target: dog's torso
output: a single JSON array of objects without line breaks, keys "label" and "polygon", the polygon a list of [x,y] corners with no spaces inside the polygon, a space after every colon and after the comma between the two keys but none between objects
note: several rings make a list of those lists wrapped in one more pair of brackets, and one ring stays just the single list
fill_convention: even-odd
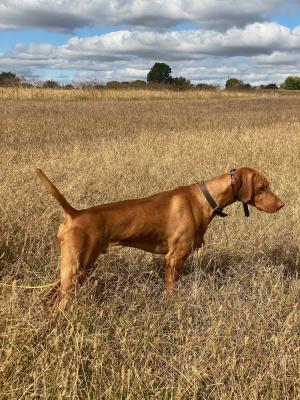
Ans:
[{"label": "dog's torso", "polygon": [[171,242],[179,241],[190,251],[201,246],[203,240],[203,236],[208,224],[212,218],[204,218],[203,211],[195,192],[199,190],[196,185],[190,185],[159,193],[146,198],[135,199],[100,205],[79,211],[77,215],[61,226],[61,231],[77,227],[92,236],[98,236],[102,246],[105,241],[108,247],[117,246],[126,246],[133,247],[157,254],[167,254]]}]

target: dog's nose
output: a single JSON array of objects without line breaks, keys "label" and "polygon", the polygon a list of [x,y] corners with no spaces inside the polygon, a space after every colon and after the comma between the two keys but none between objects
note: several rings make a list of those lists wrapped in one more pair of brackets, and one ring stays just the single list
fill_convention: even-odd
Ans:
[{"label": "dog's nose", "polygon": [[279,200],[277,204],[277,209],[280,210],[283,206],[284,208],[284,204],[285,205],[283,201]]}]

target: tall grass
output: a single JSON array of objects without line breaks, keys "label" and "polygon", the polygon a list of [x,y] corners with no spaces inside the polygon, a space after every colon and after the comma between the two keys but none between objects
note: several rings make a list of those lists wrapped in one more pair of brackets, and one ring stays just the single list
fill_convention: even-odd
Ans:
[{"label": "tall grass", "polygon": [[49,100],[53,99],[66,100],[102,100],[106,99],[109,100],[126,99],[130,100],[137,99],[167,99],[171,100],[178,99],[186,99],[217,98],[236,98],[263,97],[298,96],[298,91],[272,90],[253,90],[235,91],[213,90],[202,90],[193,88],[185,90],[179,90],[164,88],[161,89],[157,88],[123,88],[119,89],[107,88],[95,88],[91,87],[87,88],[65,89],[62,88],[58,89],[32,87],[14,87],[8,88],[0,87],[0,99],[31,100]]},{"label": "tall grass", "polygon": [[174,297],[170,299],[165,295],[162,281],[163,261],[161,257],[133,249],[114,249],[99,258],[87,283],[80,288],[72,307],[53,325],[41,305],[41,291],[1,287],[0,328],[0,399],[239,399],[299,399],[300,366],[299,255],[299,194],[300,95],[252,93],[214,93],[182,92],[109,91],[97,92],[97,98],[90,94],[81,102],[78,91],[37,90],[1,92],[0,113],[1,154],[0,263],[1,283],[42,284],[55,281],[58,274],[59,251],[55,235],[62,213],[58,204],[44,191],[33,170],[42,167],[75,207],[82,208],[101,203],[142,196],[223,173],[230,167],[246,165],[259,168],[266,173],[275,191],[287,204],[278,214],[265,214],[251,208],[251,218],[245,219],[239,203],[227,208],[230,216],[225,219],[216,218],[207,231],[205,248],[190,256],[186,264],[186,274],[179,283]]}]

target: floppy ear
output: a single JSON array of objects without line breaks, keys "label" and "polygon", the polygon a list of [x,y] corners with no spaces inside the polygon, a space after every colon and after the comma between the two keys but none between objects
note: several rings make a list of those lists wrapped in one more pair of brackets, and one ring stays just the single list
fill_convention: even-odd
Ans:
[{"label": "floppy ear", "polygon": [[251,199],[253,194],[253,181],[254,175],[252,171],[246,171],[248,170],[244,171],[238,171],[235,175],[235,180],[234,182],[236,193],[237,198],[244,203],[248,203]]}]

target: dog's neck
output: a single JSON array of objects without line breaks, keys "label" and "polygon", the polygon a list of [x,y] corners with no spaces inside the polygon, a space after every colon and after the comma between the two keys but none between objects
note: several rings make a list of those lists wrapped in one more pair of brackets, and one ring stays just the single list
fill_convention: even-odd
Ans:
[{"label": "dog's neck", "polygon": [[235,202],[236,200],[233,191],[232,187],[232,183],[230,174],[225,174],[215,178],[205,181],[205,184],[210,194],[216,203],[219,207],[223,208]]}]

